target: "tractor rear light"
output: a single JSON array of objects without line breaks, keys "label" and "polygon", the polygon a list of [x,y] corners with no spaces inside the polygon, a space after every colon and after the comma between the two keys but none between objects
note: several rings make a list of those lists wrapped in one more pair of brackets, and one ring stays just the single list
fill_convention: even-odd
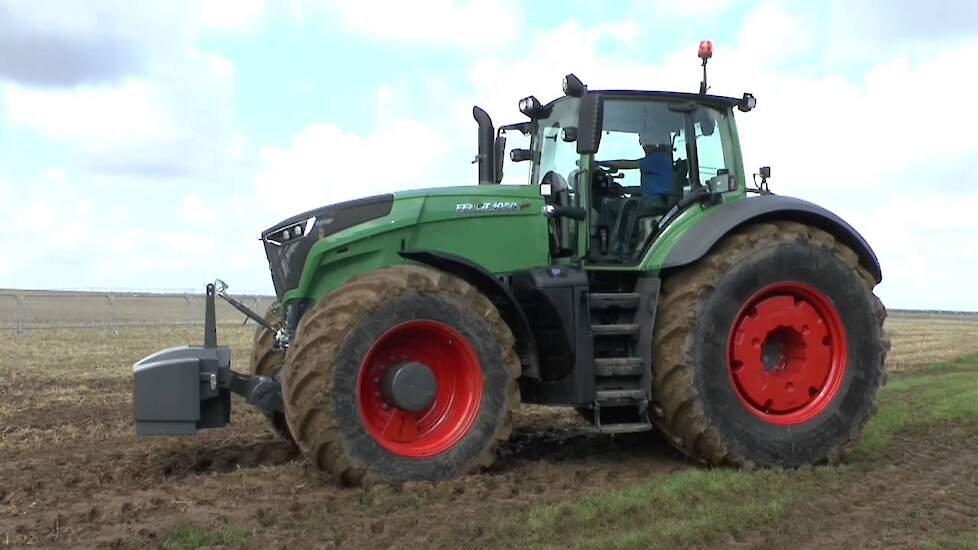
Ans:
[{"label": "tractor rear light", "polygon": [[701,59],[706,60],[711,58],[713,53],[713,46],[711,41],[707,40],[704,40],[699,43],[698,56]]}]

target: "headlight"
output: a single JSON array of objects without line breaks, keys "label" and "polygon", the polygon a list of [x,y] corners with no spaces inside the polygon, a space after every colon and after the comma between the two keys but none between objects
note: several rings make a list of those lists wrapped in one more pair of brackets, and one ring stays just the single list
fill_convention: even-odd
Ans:
[{"label": "headlight", "polygon": [[316,217],[311,217],[303,221],[294,223],[277,230],[266,237],[267,242],[280,246],[285,243],[305,237],[311,233],[316,221]]}]

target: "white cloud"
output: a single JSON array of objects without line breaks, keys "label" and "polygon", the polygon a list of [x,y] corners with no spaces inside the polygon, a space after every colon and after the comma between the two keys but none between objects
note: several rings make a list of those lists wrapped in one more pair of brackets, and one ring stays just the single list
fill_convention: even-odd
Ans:
[{"label": "white cloud", "polygon": [[116,83],[128,77],[140,76],[161,59],[171,58],[188,47],[200,33],[208,30],[243,31],[257,26],[263,15],[263,0],[176,0],[164,2],[133,2],[126,0],[96,0],[89,2],[66,0],[47,0],[43,2],[0,1],[0,80],[6,79],[29,86],[66,87],[84,84],[103,84]]},{"label": "white cloud", "polygon": [[231,109],[234,80],[233,64],[220,56],[189,49],[175,59],[154,65],[145,78],[129,78],[118,84],[100,85],[83,85],[71,88],[30,88],[14,84],[3,87],[1,93],[6,119],[14,125],[32,128],[54,139],[76,146],[91,169],[112,173],[136,173],[149,176],[173,176],[204,172],[212,168],[216,159],[225,159],[236,146]]},{"label": "white cloud", "polygon": [[768,65],[765,69],[771,69],[770,64],[788,63],[796,59],[800,54],[811,49],[815,42],[812,28],[801,15],[789,13],[781,4],[766,3],[761,5],[747,16],[737,35],[737,53],[742,64],[748,62],[759,65]]},{"label": "white cloud", "polygon": [[468,49],[495,47],[502,43],[515,39],[520,27],[520,7],[512,2],[492,0],[418,0],[411,2],[393,2],[382,0],[293,0],[292,12],[295,17],[302,19],[312,16],[337,16],[342,25],[354,33],[386,42],[402,42]]},{"label": "white cloud", "polygon": [[17,125],[28,126],[41,131],[55,138],[77,140],[84,145],[99,143],[104,146],[118,146],[131,139],[165,139],[172,136],[175,130],[159,105],[158,91],[144,81],[130,81],[118,87],[84,86],[69,91],[45,89],[39,90],[13,85],[6,87],[4,98],[8,120]]},{"label": "white cloud", "polygon": [[198,3],[200,22],[208,29],[239,32],[253,29],[261,23],[265,12],[265,0],[203,0]]},{"label": "white cloud", "polygon": [[697,0],[678,2],[671,0],[655,0],[649,3],[647,0],[640,3],[651,12],[658,16],[673,16],[680,17],[701,18],[709,16],[717,16],[722,14],[734,4],[734,0]]},{"label": "white cloud", "polygon": [[[171,215],[159,216],[170,221],[170,225],[148,225],[148,215],[133,216],[125,205],[134,204],[145,210],[131,190],[121,186],[104,189],[83,176],[69,175],[64,181],[47,177],[21,182],[14,200],[0,202],[0,217],[13,221],[0,226],[0,242],[4,243],[5,252],[0,263],[0,286],[15,285],[22,288],[137,288],[144,287],[183,288],[204,283],[227,266],[216,244],[223,239],[233,242],[222,225],[209,232],[173,227]],[[205,207],[189,199],[178,209],[182,215],[200,216]],[[260,261],[260,250],[252,235],[247,235],[252,242],[252,254]]]},{"label": "white cloud", "polygon": [[177,217],[185,223],[193,225],[202,225],[216,220],[213,209],[205,205],[199,194],[195,193],[189,193],[177,209]]},{"label": "white cloud", "polygon": [[395,190],[430,185],[434,175],[438,173],[438,161],[444,158],[448,145],[443,136],[420,122],[409,120],[389,121],[374,132],[364,135],[349,133],[330,123],[312,124],[293,136],[288,147],[266,147],[260,151],[260,168],[255,179],[258,199],[269,211],[281,216],[292,214],[312,207]]},{"label": "white cloud", "polygon": [[39,3],[0,2],[0,106],[7,124],[31,128],[78,151],[85,166],[97,172],[171,177],[214,173],[220,164],[231,162],[231,153],[242,148],[235,134],[233,115],[234,67],[225,57],[199,49],[195,42],[204,31],[245,31],[259,25],[264,14],[264,0],[219,0],[136,3],[120,0],[102,0],[83,5],[64,0]]}]

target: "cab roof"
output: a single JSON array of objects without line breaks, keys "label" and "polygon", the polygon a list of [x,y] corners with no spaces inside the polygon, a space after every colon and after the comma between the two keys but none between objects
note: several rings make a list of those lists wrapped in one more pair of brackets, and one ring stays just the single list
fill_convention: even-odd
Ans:
[{"label": "cab roof", "polygon": [[[637,98],[695,102],[702,103],[718,107],[729,108],[735,107],[741,102],[741,98],[737,98],[707,94],[666,91],[624,90],[588,90],[592,93],[597,93],[607,98]],[[561,96],[549,102],[544,108],[550,108],[558,101],[567,96]]]},{"label": "cab roof", "polygon": [[687,101],[699,103],[706,103],[726,107],[733,107],[741,102],[741,98],[737,98],[707,94],[690,93],[684,92],[662,91],[624,90],[590,90],[591,92],[598,93],[606,97],[625,98],[640,98],[674,100]]}]

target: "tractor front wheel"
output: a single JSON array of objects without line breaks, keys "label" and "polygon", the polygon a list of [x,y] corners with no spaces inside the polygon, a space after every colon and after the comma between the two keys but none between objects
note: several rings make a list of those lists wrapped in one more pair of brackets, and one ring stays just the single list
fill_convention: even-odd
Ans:
[{"label": "tractor front wheel", "polygon": [[885,381],[884,359],[890,344],[882,326],[887,312],[873,292],[875,280],[859,263],[855,252],[820,229],[792,222],[751,225],[727,237],[703,260],[668,277],[664,282],[658,313],[654,352],[653,408],[657,425],[671,443],[691,457],[707,464],[796,467],[839,460],[856,442],[868,418],[876,411],[876,392]]},{"label": "tractor front wheel", "polygon": [[493,462],[497,443],[509,438],[512,410],[520,403],[516,379],[521,370],[512,334],[492,303],[471,285],[454,276],[428,268],[405,266],[384,269],[358,277],[323,298],[301,321],[291,347],[283,394],[287,418],[301,450],[315,466],[347,484],[375,481],[439,480],[453,477]]}]

